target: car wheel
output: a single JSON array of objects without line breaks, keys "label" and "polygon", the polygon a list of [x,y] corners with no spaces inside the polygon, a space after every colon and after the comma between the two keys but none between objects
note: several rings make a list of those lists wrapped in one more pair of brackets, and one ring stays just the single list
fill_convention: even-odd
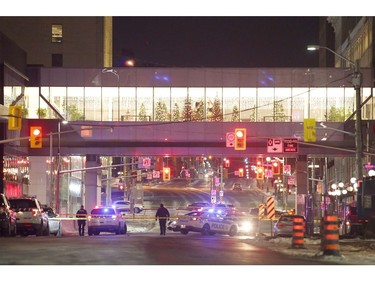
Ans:
[{"label": "car wheel", "polygon": [[11,234],[11,227],[10,222],[7,227],[1,229],[1,235],[7,237],[9,237]]},{"label": "car wheel", "polygon": [[41,221],[41,223],[38,229],[36,229],[35,233],[36,231],[36,236],[42,236],[44,233],[43,221]]},{"label": "car wheel", "polygon": [[126,234],[127,232],[127,226],[125,223],[123,230],[123,234]]},{"label": "car wheel", "polygon": [[44,236],[49,236],[50,234],[49,224],[47,222],[47,226],[45,228],[44,232]]},{"label": "car wheel", "polygon": [[116,235],[120,235],[118,234],[122,233],[122,232],[121,226],[120,223],[116,231],[115,232]]},{"label": "car wheel", "polygon": [[189,231],[185,229],[180,231],[182,235],[183,234],[185,235],[188,234]]},{"label": "car wheel", "polygon": [[88,235],[91,236],[93,235],[93,233],[91,229],[88,229]]},{"label": "car wheel", "polygon": [[11,236],[16,237],[17,235],[17,227],[15,223],[13,229],[13,230],[11,234]]},{"label": "car wheel", "polygon": [[205,224],[202,229],[201,233],[203,234],[201,235],[206,235],[210,234],[210,228],[209,224]]},{"label": "car wheel", "polygon": [[237,233],[237,227],[234,225],[233,224],[230,228],[229,232],[229,236],[235,236]]}]

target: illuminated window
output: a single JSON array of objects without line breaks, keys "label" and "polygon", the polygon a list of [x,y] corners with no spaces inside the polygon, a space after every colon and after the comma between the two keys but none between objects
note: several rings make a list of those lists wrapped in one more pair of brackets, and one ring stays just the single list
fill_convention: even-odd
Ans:
[{"label": "illuminated window", "polygon": [[62,43],[63,40],[62,25],[57,24],[53,24],[52,27],[52,37],[51,42],[54,43]]}]

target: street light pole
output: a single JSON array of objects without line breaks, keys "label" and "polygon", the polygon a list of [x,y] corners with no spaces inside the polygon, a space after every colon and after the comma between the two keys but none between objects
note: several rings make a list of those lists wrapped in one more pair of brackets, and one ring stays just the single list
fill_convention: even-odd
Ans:
[{"label": "street light pole", "polygon": [[363,179],[363,170],[362,157],[363,153],[362,130],[362,121],[361,106],[362,108],[361,101],[361,91],[360,93],[362,82],[362,77],[360,71],[360,64],[358,59],[354,62],[339,54],[331,49],[327,47],[315,45],[308,45],[306,50],[313,51],[321,49],[325,49],[347,62],[353,67],[354,71],[352,77],[352,84],[356,92],[356,111],[355,118],[356,116],[355,125],[355,144],[356,148],[355,152],[356,160],[356,176],[357,180]]}]

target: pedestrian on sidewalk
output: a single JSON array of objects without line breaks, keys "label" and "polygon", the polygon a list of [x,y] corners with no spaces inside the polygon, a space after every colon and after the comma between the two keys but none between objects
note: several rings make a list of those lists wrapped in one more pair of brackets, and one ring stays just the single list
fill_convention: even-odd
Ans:
[{"label": "pedestrian on sidewalk", "polygon": [[155,220],[159,220],[160,231],[160,235],[166,235],[166,224],[168,219],[169,221],[170,216],[169,212],[167,208],[165,208],[163,204],[160,204],[160,206],[157,211],[155,216]]}]

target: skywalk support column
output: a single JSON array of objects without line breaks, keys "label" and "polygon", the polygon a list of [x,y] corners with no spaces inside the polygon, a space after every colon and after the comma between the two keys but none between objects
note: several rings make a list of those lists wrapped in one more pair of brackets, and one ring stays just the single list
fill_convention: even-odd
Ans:
[{"label": "skywalk support column", "polygon": [[305,208],[304,199],[307,198],[308,192],[308,170],[307,157],[306,155],[302,155],[298,157],[296,164],[296,181],[297,185],[296,200],[296,214],[300,214],[303,212],[305,212]]},{"label": "skywalk support column", "polygon": [[[87,211],[89,212],[97,205],[101,205],[101,183],[99,175],[100,175],[101,171],[100,169],[90,169],[85,171],[85,191],[84,196],[85,200],[84,204]],[[96,167],[100,166],[100,161],[98,155],[86,155],[86,168]]]},{"label": "skywalk support column", "polygon": [[355,137],[356,153],[356,174],[357,180],[361,180],[363,177],[363,166],[362,161],[363,149],[362,122],[361,105],[362,107],[361,100],[361,89],[362,79],[360,71],[359,60],[355,60],[354,71],[352,82],[353,86],[356,92],[356,114],[355,127],[356,133]]}]

